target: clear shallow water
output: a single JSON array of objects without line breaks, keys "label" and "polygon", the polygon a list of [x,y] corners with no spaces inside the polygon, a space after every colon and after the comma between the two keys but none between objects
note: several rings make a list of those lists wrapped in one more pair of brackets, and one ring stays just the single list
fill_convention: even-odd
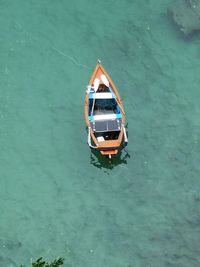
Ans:
[{"label": "clear shallow water", "polygon": [[[200,157],[200,109],[199,105],[200,93],[200,37],[185,41],[165,14],[170,1],[121,1],[39,1],[15,1],[7,0],[0,3],[0,158],[0,267],[15,267],[22,263],[29,263],[31,258],[43,256],[49,259],[59,256],[65,257],[65,266],[96,267],[114,267],[129,266],[133,267],[200,266],[200,195],[199,191]],[[127,116],[129,140],[128,148],[118,157],[109,162],[89,150],[86,143],[87,136],[83,114],[83,106],[85,89],[98,57],[112,78],[122,97]]]}]

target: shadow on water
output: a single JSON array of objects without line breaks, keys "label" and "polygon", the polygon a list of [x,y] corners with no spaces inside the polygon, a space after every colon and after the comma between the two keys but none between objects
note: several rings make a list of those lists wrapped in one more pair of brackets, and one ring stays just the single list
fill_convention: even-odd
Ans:
[{"label": "shadow on water", "polygon": [[91,150],[91,152],[90,163],[94,166],[100,169],[104,168],[107,169],[112,169],[116,166],[120,165],[121,164],[127,164],[127,161],[130,157],[130,155],[126,149],[124,148],[123,150],[119,152],[120,153],[115,156],[113,156],[110,160],[109,157],[101,155],[99,151],[93,150]]}]

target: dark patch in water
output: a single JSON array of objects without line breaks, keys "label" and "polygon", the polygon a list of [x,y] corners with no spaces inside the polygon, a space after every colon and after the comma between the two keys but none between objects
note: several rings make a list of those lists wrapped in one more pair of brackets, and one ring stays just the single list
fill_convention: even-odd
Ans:
[{"label": "dark patch in water", "polygon": [[8,249],[11,250],[19,248],[22,246],[22,243],[19,241],[7,239],[0,239],[0,246]]}]

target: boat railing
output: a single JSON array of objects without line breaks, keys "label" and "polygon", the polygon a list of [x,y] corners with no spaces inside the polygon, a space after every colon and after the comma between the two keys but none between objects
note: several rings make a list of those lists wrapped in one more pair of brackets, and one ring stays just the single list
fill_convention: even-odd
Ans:
[{"label": "boat railing", "polygon": [[124,124],[122,125],[124,136],[125,147],[128,143],[128,140],[125,127]]},{"label": "boat railing", "polygon": [[88,145],[92,148],[97,149],[98,147],[92,145],[91,142],[91,135],[90,131],[91,127],[88,127]]}]

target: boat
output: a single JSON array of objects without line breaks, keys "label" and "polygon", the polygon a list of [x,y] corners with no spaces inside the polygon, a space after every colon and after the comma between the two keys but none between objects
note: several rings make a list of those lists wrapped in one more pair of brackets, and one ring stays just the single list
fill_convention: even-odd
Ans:
[{"label": "boat", "polygon": [[94,70],[86,90],[86,94],[84,108],[84,112],[86,124],[88,128],[88,144],[90,148],[98,150],[103,155],[111,157],[118,154],[119,151],[128,144],[128,140],[124,123],[125,123],[125,114],[122,102],[119,94],[113,82],[99,60]]}]

